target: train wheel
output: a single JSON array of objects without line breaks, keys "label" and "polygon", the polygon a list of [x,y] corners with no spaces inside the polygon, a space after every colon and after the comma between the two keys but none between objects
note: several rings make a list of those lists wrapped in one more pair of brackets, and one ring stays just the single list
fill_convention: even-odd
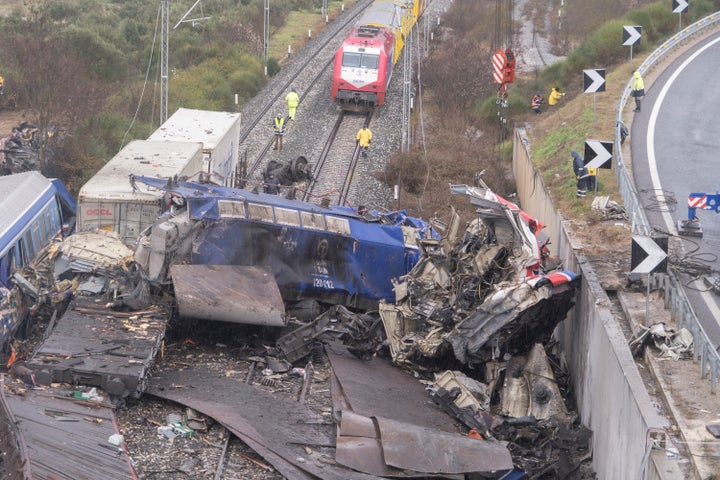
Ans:
[{"label": "train wheel", "polygon": [[307,159],[303,156],[299,156],[291,162],[290,169],[293,181],[300,181],[308,179],[308,163]]}]

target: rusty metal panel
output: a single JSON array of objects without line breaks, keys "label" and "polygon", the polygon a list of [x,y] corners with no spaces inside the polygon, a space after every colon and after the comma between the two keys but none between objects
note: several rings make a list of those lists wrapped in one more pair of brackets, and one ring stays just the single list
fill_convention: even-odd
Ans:
[{"label": "rusty metal panel", "polygon": [[54,326],[48,336],[36,350],[27,365],[35,371],[37,383],[65,382],[99,387],[112,395],[140,397],[146,386],[146,378],[164,338],[169,314],[163,307],[155,305],[133,312],[119,312],[108,308],[105,301],[94,302],[92,297],[77,297]]},{"label": "rusty metal panel", "polygon": [[287,321],[285,315],[284,304],[277,284],[273,276],[269,271],[256,267],[232,265],[172,265],[171,272],[175,294],[180,315],[184,317],[223,321],[227,322],[268,326],[285,326]]},{"label": "rusty metal panel", "polygon": [[[2,450],[10,458],[21,458],[24,464],[22,472],[14,463],[5,464],[7,479],[62,480],[74,480],[84,478],[111,480],[137,480],[137,476],[123,443],[117,446],[108,442],[111,435],[120,434],[112,406],[97,402],[77,401],[67,397],[67,391],[49,389],[41,392],[29,390],[9,384],[3,384],[3,418],[13,419],[15,432],[13,441],[8,442],[3,432],[3,449],[9,446],[9,450]],[[12,391],[17,388],[18,394]]]},{"label": "rusty metal panel", "polygon": [[439,474],[488,473],[504,470],[510,470],[514,468],[511,455],[508,448],[496,442],[477,440],[460,434],[452,434],[379,417],[375,417],[379,429],[384,460],[387,464],[396,468]]},{"label": "rusty metal panel", "polygon": [[181,371],[171,370],[157,371],[150,380],[148,391],[152,395],[177,402],[194,409],[216,420],[260,454],[289,480],[308,480],[318,478],[324,480],[378,480],[376,476],[355,472],[341,465],[323,462],[315,456],[307,453],[305,446],[323,447],[332,450],[335,444],[333,426],[323,422],[322,417],[298,402],[275,397],[264,391],[247,384],[229,379],[217,373],[192,368]]},{"label": "rusty metal panel", "polygon": [[354,412],[347,410],[343,410],[341,417],[341,421],[338,427],[338,436],[355,437],[379,438],[379,431],[375,424],[371,418],[356,414]]},{"label": "rusty metal panel", "polygon": [[383,458],[382,447],[379,437],[379,432],[371,418],[355,414],[348,410],[343,410],[342,419],[338,426],[336,454],[336,462],[356,470],[384,477],[390,476],[395,477],[402,476],[402,472],[386,464]]},{"label": "rusty metal panel", "polygon": [[[389,464],[385,456],[383,443],[376,419],[367,417],[345,410],[342,414],[342,420],[338,427],[337,448],[336,459],[338,463],[363,472],[384,477],[411,478],[429,478],[440,477],[446,479],[463,480],[465,475],[455,475],[444,472],[421,472],[410,469],[398,469]],[[435,452],[431,452],[431,456],[448,457],[445,448],[441,448]],[[419,428],[407,424],[410,429]],[[411,449],[411,445],[406,446]]]},{"label": "rusty metal panel", "polygon": [[[368,416],[380,416],[410,423],[416,425],[456,433],[460,431],[454,420],[432,401],[423,384],[411,375],[392,365],[389,361],[376,357],[366,362],[349,356],[337,354],[327,349],[334,373],[342,390],[346,406],[339,407],[344,410],[348,406],[355,413]],[[334,394],[333,399],[340,398]]]},{"label": "rusty metal panel", "polygon": [[404,477],[403,473],[397,469],[385,464],[382,454],[382,446],[380,440],[376,438],[350,437],[338,437],[337,442],[337,446],[336,461],[340,464],[346,466],[355,470],[382,477]]}]

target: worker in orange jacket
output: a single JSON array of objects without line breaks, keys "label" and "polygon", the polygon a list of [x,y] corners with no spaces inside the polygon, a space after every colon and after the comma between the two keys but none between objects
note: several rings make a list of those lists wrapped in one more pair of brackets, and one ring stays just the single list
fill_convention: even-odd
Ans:
[{"label": "worker in orange jacket", "polygon": [[544,102],[544,98],[541,96],[540,91],[537,91],[533,97],[531,101],[531,107],[533,111],[537,114],[541,113],[540,107]]}]

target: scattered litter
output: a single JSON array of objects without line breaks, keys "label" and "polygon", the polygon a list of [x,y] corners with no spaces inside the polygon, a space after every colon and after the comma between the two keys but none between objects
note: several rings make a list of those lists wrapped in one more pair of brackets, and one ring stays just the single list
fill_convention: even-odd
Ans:
[{"label": "scattered litter", "polygon": [[119,434],[112,434],[108,439],[108,443],[109,443],[116,446],[120,446],[122,443],[124,439],[123,435]]}]

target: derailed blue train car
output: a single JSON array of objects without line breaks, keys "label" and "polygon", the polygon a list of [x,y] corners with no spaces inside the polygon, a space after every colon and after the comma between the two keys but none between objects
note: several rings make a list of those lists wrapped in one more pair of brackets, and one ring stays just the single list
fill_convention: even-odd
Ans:
[{"label": "derailed blue train car", "polygon": [[211,265],[231,265],[260,267],[272,273],[283,298],[287,302],[309,299],[363,309],[376,309],[380,300],[392,302],[395,297],[392,281],[409,272],[420,257],[419,241],[434,235],[426,222],[406,215],[403,211],[390,213],[360,212],[353,208],[333,206],[325,207],[272,195],[191,182],[175,182],[149,177],[132,177],[136,181],[165,191],[164,200],[169,211],[147,232],[140,237],[135,257],[152,282],[168,282],[170,266],[176,264]]},{"label": "derailed blue train car", "polygon": [[4,348],[27,314],[19,296],[13,293],[13,275],[15,271],[31,263],[45,246],[55,238],[73,232],[76,213],[76,205],[74,199],[59,180],[46,178],[38,171],[28,171],[12,175],[0,176],[0,351]]}]

